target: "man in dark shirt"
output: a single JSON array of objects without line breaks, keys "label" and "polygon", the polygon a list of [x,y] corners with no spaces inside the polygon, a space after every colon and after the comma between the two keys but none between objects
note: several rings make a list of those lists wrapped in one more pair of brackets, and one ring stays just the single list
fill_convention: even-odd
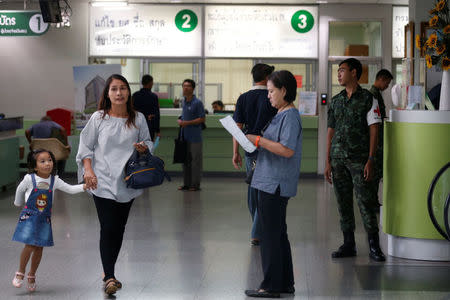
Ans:
[{"label": "man in dark shirt", "polygon": [[[275,108],[271,106],[268,96],[267,85],[267,78],[273,71],[275,67],[264,64],[257,64],[253,67],[251,72],[253,76],[254,85],[251,90],[243,94],[238,98],[233,118],[239,127],[243,130],[245,134],[249,134],[262,135],[261,131],[277,112]],[[248,206],[253,222],[251,233],[251,245],[259,245],[260,234],[259,229],[259,225],[257,213],[257,190],[248,185]],[[247,179],[254,169],[256,162],[258,151],[256,150],[252,153],[245,153]],[[233,137],[233,156],[232,163],[237,170],[242,166],[242,159],[239,153],[239,145]]]},{"label": "man in dark shirt", "polygon": [[133,95],[133,104],[135,109],[140,112],[143,113],[146,118],[148,127],[151,137],[152,141],[155,141],[155,135],[160,136],[160,111],[158,99],[158,96],[154,93],[151,90],[153,86],[153,77],[150,75],[144,75],[141,82],[143,87],[140,91],[135,92]]},{"label": "man in dark shirt", "polygon": [[379,185],[380,181],[383,176],[383,143],[384,125],[384,121],[386,118],[386,106],[383,98],[381,92],[387,89],[389,85],[393,78],[393,75],[389,71],[385,69],[381,69],[376,75],[375,81],[370,90],[371,93],[378,102],[379,107],[381,115],[382,123],[380,124],[379,131],[377,147],[374,163],[374,177],[373,182],[377,197],[378,197],[378,193]]}]

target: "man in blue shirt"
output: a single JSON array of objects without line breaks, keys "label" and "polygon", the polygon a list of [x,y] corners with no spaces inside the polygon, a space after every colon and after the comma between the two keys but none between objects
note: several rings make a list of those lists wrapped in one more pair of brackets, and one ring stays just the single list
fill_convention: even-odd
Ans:
[{"label": "man in blue shirt", "polygon": [[142,77],[142,81],[141,81],[143,88],[133,94],[133,105],[136,110],[144,114],[147,122],[148,127],[152,141],[155,141],[155,135],[160,136],[160,111],[158,97],[155,93],[152,92],[153,82],[153,77],[147,74]]},{"label": "man in blue shirt", "polygon": [[195,83],[192,79],[184,79],[182,86],[183,90],[182,107],[182,115],[178,122],[181,127],[181,132],[182,136],[187,143],[187,158],[183,165],[183,170],[184,184],[177,189],[182,190],[196,191],[200,190],[200,185],[202,169],[202,125],[205,121],[205,113],[203,103],[194,95]]},{"label": "man in blue shirt", "polygon": [[[261,131],[277,112],[275,108],[271,106],[268,96],[267,86],[267,78],[273,71],[275,67],[264,64],[256,64],[251,71],[253,78],[254,85],[251,90],[243,94],[238,98],[235,111],[233,118],[239,127],[247,134],[262,135]],[[248,206],[253,222],[251,233],[251,245],[259,245],[260,236],[257,212],[257,190],[248,185],[248,195],[247,193]],[[252,153],[245,153],[247,177],[249,179],[250,175],[253,171],[255,167],[258,152],[257,150]],[[232,163],[237,170],[242,166],[242,159],[239,152],[239,145],[233,137],[233,156]]]}]

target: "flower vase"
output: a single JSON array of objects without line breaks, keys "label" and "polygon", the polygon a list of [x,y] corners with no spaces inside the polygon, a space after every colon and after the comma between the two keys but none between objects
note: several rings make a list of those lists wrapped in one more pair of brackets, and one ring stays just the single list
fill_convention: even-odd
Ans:
[{"label": "flower vase", "polygon": [[443,69],[442,73],[442,77],[441,90],[440,95],[439,110],[450,110],[450,70],[449,70],[444,71]]}]

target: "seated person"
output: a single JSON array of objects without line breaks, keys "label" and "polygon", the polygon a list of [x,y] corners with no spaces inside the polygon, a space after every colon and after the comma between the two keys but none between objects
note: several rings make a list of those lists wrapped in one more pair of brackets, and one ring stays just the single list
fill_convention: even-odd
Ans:
[{"label": "seated person", "polygon": [[[25,135],[29,143],[31,144],[32,138],[35,139],[56,138],[61,141],[64,145],[68,146],[67,134],[66,130],[60,125],[55,122],[48,116],[45,116],[41,118],[40,122],[33,125],[25,131]],[[57,162],[57,173],[61,178],[64,171],[66,160],[61,160]]]},{"label": "seated person", "polygon": [[222,101],[221,100],[217,100],[213,102],[212,101],[212,106],[214,114],[216,112],[220,112],[224,111],[224,105]]}]

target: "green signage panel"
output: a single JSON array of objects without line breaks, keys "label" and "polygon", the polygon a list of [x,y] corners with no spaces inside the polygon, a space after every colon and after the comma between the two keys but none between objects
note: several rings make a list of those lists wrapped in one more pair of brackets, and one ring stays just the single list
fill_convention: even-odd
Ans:
[{"label": "green signage panel", "polygon": [[183,32],[189,32],[193,31],[196,27],[198,23],[198,19],[196,14],[192,10],[186,9],[184,9],[177,13],[176,17],[175,18],[175,23],[178,29]]},{"label": "green signage panel", "polygon": [[300,10],[296,12],[295,12],[291,19],[291,25],[294,30],[300,33],[305,33],[309,31],[313,28],[314,24],[314,18],[313,16],[309,11],[305,10]]},{"label": "green signage panel", "polygon": [[36,36],[41,35],[48,31],[49,24],[44,22],[40,11],[0,11],[0,36]]}]

